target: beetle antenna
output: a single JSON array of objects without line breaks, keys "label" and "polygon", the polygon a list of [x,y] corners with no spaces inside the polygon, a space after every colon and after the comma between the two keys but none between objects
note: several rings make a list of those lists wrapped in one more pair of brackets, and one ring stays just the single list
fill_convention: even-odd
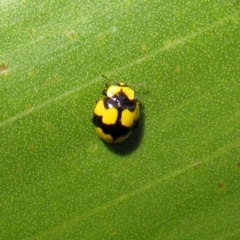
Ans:
[{"label": "beetle antenna", "polygon": [[[101,76],[109,81],[113,81],[108,78],[103,74],[101,74]],[[105,82],[105,87],[108,88],[109,86],[109,84]],[[103,95],[106,95],[104,92]]]},{"label": "beetle antenna", "polygon": [[101,76],[110,81],[113,81],[108,78],[103,74],[101,74]]}]

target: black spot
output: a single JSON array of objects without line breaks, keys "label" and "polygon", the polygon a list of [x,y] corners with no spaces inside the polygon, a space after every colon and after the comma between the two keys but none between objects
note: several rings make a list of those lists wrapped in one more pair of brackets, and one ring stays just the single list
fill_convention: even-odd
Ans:
[{"label": "black spot", "polygon": [[121,122],[121,114],[118,114],[118,116],[117,120],[115,124],[104,124],[102,121],[102,116],[99,116],[95,114],[94,115],[92,120],[95,126],[101,128],[104,133],[104,134],[108,134],[112,136],[113,140],[114,141],[120,137],[125,136],[132,130],[132,127],[127,127],[122,125]]}]

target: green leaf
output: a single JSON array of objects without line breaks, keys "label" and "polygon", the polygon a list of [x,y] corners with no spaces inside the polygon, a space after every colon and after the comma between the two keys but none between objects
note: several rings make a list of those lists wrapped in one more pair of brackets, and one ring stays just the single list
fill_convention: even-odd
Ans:
[{"label": "green leaf", "polygon": [[[240,43],[239,0],[194,1],[108,1],[62,1],[44,0],[40,1],[1,1],[0,6],[0,184],[0,239],[184,239],[240,239],[240,85]],[[101,95],[105,80],[100,77],[102,73],[114,80],[120,80],[132,85],[142,106],[140,126],[126,142],[115,146],[108,146],[99,140],[90,121],[95,102]]]}]

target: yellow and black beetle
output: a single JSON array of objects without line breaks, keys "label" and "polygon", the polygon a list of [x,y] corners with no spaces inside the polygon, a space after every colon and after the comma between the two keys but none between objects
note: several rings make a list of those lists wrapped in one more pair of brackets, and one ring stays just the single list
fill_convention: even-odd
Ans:
[{"label": "yellow and black beetle", "polygon": [[122,82],[118,82],[109,86],[106,83],[106,88],[102,92],[104,97],[98,100],[95,107],[93,114],[92,122],[94,123],[96,132],[99,137],[106,142],[111,143],[116,143],[121,142],[128,138],[131,134],[134,127],[136,127],[140,116],[139,104],[136,100],[134,92],[128,85]]}]

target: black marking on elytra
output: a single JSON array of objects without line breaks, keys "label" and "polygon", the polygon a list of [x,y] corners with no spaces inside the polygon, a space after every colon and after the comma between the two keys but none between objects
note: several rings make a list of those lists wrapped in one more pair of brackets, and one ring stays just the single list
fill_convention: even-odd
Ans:
[{"label": "black marking on elytra", "polygon": [[99,116],[95,114],[93,115],[93,119],[92,119],[95,126],[101,128],[104,133],[105,134],[109,134],[113,138],[113,142],[114,141],[120,137],[123,136],[125,136],[131,131],[132,127],[127,127],[122,125],[121,122],[121,113],[119,113],[118,116],[117,121],[113,124],[104,124],[102,121],[102,116]]},{"label": "black marking on elytra", "polygon": [[116,123],[120,122],[121,124],[122,112],[123,110],[120,108],[118,108],[117,111],[118,111],[118,115],[117,118]]},{"label": "black marking on elytra", "polygon": [[134,128],[137,128],[139,123],[139,119],[138,119],[135,121]]}]

